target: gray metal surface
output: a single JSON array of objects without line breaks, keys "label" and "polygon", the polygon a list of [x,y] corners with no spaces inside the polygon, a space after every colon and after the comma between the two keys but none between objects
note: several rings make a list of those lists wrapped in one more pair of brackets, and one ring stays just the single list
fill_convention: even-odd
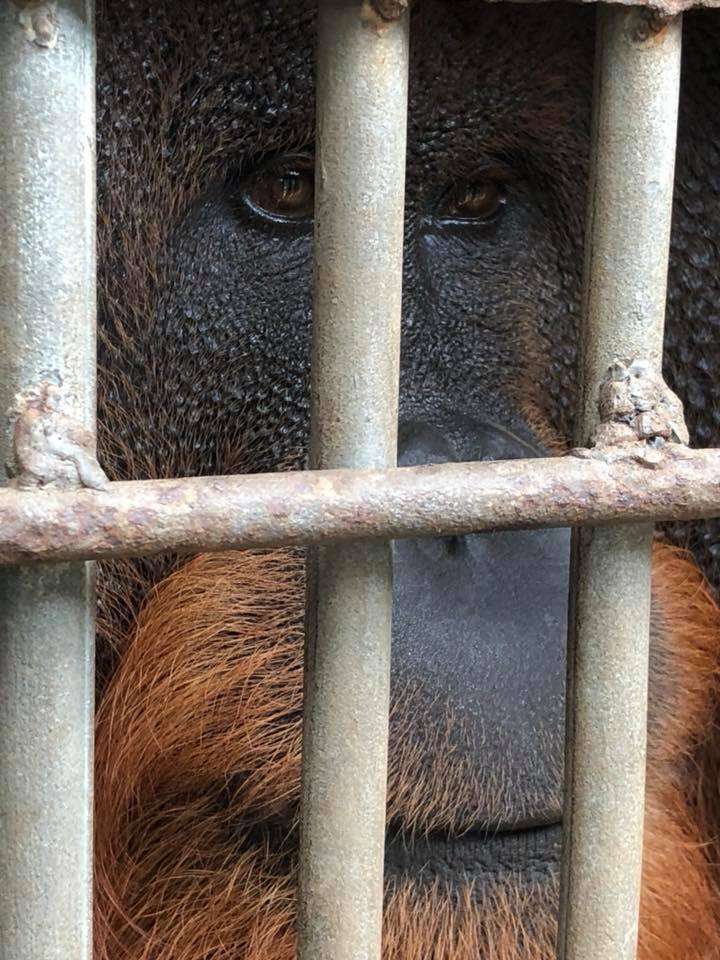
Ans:
[{"label": "gray metal surface", "polygon": [[[311,466],[316,469],[345,467],[374,468],[393,466],[396,459],[408,74],[408,14],[386,22],[371,7],[356,0],[321,0],[319,7],[314,310],[312,373]],[[388,542],[358,542],[309,551],[298,937],[300,960],[379,960],[381,943],[392,594],[392,565]]]},{"label": "gray metal surface", "polygon": [[[95,308],[94,46],[92,4],[81,0],[20,5],[3,0],[0,5],[0,411],[0,463],[7,462],[11,429],[6,415],[19,393],[43,380],[62,382],[69,412],[87,428],[94,428]],[[93,704],[93,632],[94,602],[91,566],[79,564],[4,569],[0,575],[0,959],[12,960],[87,960],[91,953],[91,740]]]},{"label": "gray metal surface", "polygon": [[0,491],[0,563],[150,555],[156,553],[298,545],[364,538],[393,538],[460,534],[497,528],[509,529],[592,524],[644,519],[679,520],[720,515],[720,450],[690,450],[675,444],[667,446],[659,462],[647,465],[631,451],[620,460],[574,456],[558,458],[460,464],[454,463],[380,471],[329,471],[134,482],[110,484],[109,491],[45,492],[38,494],[8,489]]},{"label": "gray metal surface", "polygon": [[[673,16],[691,9],[713,9],[720,6],[720,0],[643,0],[639,3],[635,3],[631,0],[615,0],[620,5],[642,7],[652,14],[656,13],[661,16]],[[530,3],[541,3],[548,2],[548,0],[513,0],[513,2]],[[577,3],[590,3],[599,4],[604,0],[571,0]],[[508,2],[508,0],[489,0],[489,2]]]},{"label": "gray metal surface", "polygon": [[[632,960],[636,952],[643,833],[650,594],[650,525],[609,528],[601,527],[577,533],[574,539],[574,592],[571,600],[563,905],[558,956],[563,960]],[[677,118],[681,44],[681,19],[648,31],[645,11],[610,6],[600,8],[586,262],[585,331],[581,372],[583,391],[578,441],[585,444],[598,424],[597,395],[599,383],[615,358],[644,357],[659,368],[661,362]]]}]

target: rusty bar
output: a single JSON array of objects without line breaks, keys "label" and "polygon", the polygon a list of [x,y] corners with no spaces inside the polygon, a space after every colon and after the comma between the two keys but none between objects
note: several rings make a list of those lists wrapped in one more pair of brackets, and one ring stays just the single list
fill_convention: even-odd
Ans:
[{"label": "rusty bar", "polygon": [[[21,395],[26,398],[42,380],[63,393],[65,413],[90,432],[94,429],[95,313],[95,53],[92,4],[86,0],[60,0],[56,3],[7,3],[0,4],[0,413],[0,465],[11,459],[8,413]],[[94,594],[91,564],[75,563],[3,569],[0,579],[0,955],[3,960],[86,960],[91,956],[91,844]]]},{"label": "rusty bar", "polygon": [[[650,602],[650,551],[652,525],[589,528],[574,535],[569,651],[565,810],[565,845],[559,950],[560,960],[631,960],[636,954],[643,835]],[[586,444],[598,426],[597,393],[609,366],[619,359],[643,357],[656,371],[661,368],[676,138],[681,50],[681,20],[663,21],[643,9],[608,6],[599,9],[593,132],[586,253],[585,326],[580,370],[581,402],[577,440]]]},{"label": "rusty bar", "polygon": [[[403,3],[388,21],[366,0],[320,0],[318,33],[314,307],[311,394],[311,467],[316,468],[381,468],[396,463],[406,147],[409,18]],[[301,814],[298,953],[301,960],[379,960],[381,944],[392,593],[392,562],[389,542],[360,542],[323,546],[309,552]]]},{"label": "rusty bar", "polygon": [[584,456],[477,463],[452,463],[376,471],[317,471],[280,474],[112,483],[106,491],[85,490],[32,493],[7,489],[0,490],[0,563],[150,555],[163,552],[255,548],[374,538],[400,538],[457,534],[501,528],[510,529],[709,517],[720,515],[720,450],[688,450],[678,445],[668,445],[659,463],[646,464],[640,455],[614,460]]},{"label": "rusty bar", "polygon": [[[620,5],[641,7],[647,9],[654,15],[667,16],[674,16],[687,10],[700,9],[712,10],[720,6],[720,0],[642,0],[638,3],[633,0],[615,0]],[[578,4],[600,4],[604,0],[571,0]],[[517,2],[534,4],[549,2],[549,0],[514,0]],[[488,0],[493,3],[506,2],[508,0]]]}]

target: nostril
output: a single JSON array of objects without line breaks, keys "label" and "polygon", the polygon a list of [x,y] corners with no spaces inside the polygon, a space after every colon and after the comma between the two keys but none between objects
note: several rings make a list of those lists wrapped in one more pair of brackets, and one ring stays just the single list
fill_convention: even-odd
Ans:
[{"label": "nostril", "polygon": [[437,428],[429,424],[418,421],[406,421],[399,427],[398,444],[398,466],[414,466],[455,461],[458,459],[448,438]]},{"label": "nostril", "polygon": [[393,552],[396,561],[413,563],[419,559],[424,567],[429,562],[433,564],[440,564],[459,558],[468,552],[467,537],[450,535],[445,537],[428,537],[409,540],[393,541]]},{"label": "nostril", "polygon": [[443,539],[447,553],[452,556],[456,556],[462,552],[463,548],[466,544],[466,538],[458,535],[451,535],[453,536],[444,537]]},{"label": "nostril", "polygon": [[419,562],[425,569],[428,563],[433,564],[443,564],[453,560],[465,552],[463,548],[462,537],[429,537],[393,542],[393,555],[396,562],[412,565]]}]

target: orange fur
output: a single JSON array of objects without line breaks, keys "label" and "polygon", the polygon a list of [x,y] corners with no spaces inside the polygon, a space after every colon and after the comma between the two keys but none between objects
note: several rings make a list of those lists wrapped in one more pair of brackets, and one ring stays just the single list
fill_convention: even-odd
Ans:
[{"label": "orange fur", "polygon": [[[299,780],[303,583],[302,559],[286,551],[202,555],[169,576],[150,595],[98,710],[96,808],[97,960],[290,960],[294,955],[294,844],[282,837],[295,827]],[[695,753],[710,731],[711,691],[716,683],[720,616],[696,569],[676,551],[658,547],[654,567],[653,651],[645,863],[640,944],[640,960],[706,960],[717,955],[718,929],[701,813],[707,806],[692,789]],[[383,960],[553,960],[557,890],[505,882],[481,894],[467,885],[451,890],[436,884],[387,883]],[[413,692],[404,691],[394,700],[388,813],[415,829],[463,829],[453,812],[453,793],[470,773],[443,750],[440,730],[435,766],[428,773],[407,733],[413,708]],[[466,800],[489,795],[502,806],[503,783],[469,783]]]}]

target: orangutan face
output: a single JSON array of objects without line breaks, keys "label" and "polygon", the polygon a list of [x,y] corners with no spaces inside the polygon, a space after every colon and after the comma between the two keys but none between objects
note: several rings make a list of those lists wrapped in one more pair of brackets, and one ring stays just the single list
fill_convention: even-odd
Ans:
[{"label": "orangutan face", "polygon": [[[313,211],[314,12],[306,3],[106,1],[99,10],[99,140],[101,360],[100,432],[104,466],[117,478],[301,469],[306,462]],[[303,557],[295,552],[205,554],[187,561],[107,565],[101,572],[102,693],[97,743],[98,960],[290,960],[294,955],[294,911],[302,690]],[[399,464],[528,457],[562,452],[571,429],[589,131],[594,18],[591,10],[422,0],[413,16],[407,178]],[[386,871],[385,960],[550,960],[554,957],[562,810],[568,530],[435,538],[395,543],[391,730]],[[702,960],[719,943],[694,754],[708,727],[719,618],[696,569],[667,547],[655,555],[642,960]],[[683,292],[716,282],[690,218],[675,221],[669,343],[687,342],[697,365],[702,354]],[[679,159],[679,205],[694,202],[697,178],[716,176],[719,123],[706,112],[689,133]],[[691,34],[691,65],[718,50],[715,31]],[[716,76],[693,67],[686,117]],[[669,363],[678,390],[689,397],[688,363],[677,350]],[[690,402],[690,421],[699,437],[706,423]]]}]

